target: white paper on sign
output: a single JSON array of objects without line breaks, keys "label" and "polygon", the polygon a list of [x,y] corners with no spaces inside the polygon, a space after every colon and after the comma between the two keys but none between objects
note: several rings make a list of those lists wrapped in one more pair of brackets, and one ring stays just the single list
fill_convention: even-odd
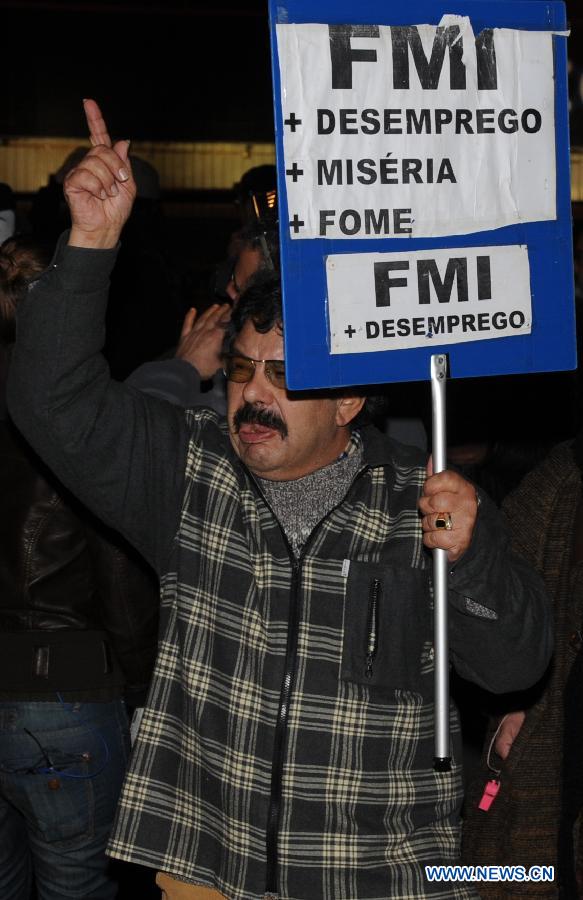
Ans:
[{"label": "white paper on sign", "polygon": [[283,119],[283,144],[291,238],[429,237],[477,232],[514,224],[556,219],[556,176],[552,32],[493,29],[474,35],[469,18],[447,16],[441,25],[383,26],[307,24],[279,24],[277,28]]},{"label": "white paper on sign", "polygon": [[529,334],[532,326],[530,271],[527,248],[523,245],[437,249],[397,253],[333,254],[326,258],[330,352],[336,354],[371,352],[446,345]]}]

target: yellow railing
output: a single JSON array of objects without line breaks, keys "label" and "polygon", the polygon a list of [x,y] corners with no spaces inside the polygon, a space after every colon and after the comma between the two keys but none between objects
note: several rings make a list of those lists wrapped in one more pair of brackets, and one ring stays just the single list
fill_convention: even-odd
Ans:
[{"label": "yellow railing", "polygon": [[[159,173],[162,190],[173,190],[230,189],[250,167],[276,162],[274,145],[270,143],[212,142],[179,143],[175,142],[146,142],[134,141],[131,147],[131,152],[151,163]],[[58,171],[69,154],[84,143],[76,138],[41,138],[16,137],[6,138],[0,142],[0,181],[8,183],[16,193],[32,193],[47,183],[49,175]]]},{"label": "yellow railing", "polygon": [[[162,190],[229,190],[246,170],[254,166],[276,162],[274,145],[269,143],[215,142],[146,142],[134,141],[130,151],[151,163],[158,170]],[[58,171],[66,157],[84,142],[74,138],[42,138],[17,137],[0,140],[0,181],[8,183],[16,193],[32,193],[47,183],[49,175]],[[583,148],[573,148],[571,152],[572,180],[572,202],[583,202]]]}]

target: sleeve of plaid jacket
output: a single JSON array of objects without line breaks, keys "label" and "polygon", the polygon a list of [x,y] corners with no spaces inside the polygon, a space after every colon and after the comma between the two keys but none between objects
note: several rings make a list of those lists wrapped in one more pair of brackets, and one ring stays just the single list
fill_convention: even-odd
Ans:
[{"label": "sleeve of plaid jacket", "polygon": [[50,267],[32,284],[18,311],[17,339],[10,367],[8,398],[10,412],[18,428],[64,484],[102,520],[122,533],[159,573],[175,532],[180,509],[188,434],[183,414],[179,409],[112,380],[101,350],[104,340],[104,319],[111,273],[117,252],[68,247],[65,234],[61,239]]},{"label": "sleeve of plaid jacket", "polygon": [[552,608],[542,581],[534,569],[512,551],[509,530],[505,519],[488,497],[482,495],[471,547],[449,572],[450,638],[452,661],[459,674],[494,693],[501,693],[528,688],[542,676],[550,660],[553,644]]}]

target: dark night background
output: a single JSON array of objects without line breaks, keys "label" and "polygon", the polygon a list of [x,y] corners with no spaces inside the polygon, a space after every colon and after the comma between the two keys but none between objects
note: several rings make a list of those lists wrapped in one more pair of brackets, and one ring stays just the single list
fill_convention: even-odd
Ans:
[{"label": "dark night background", "polygon": [[263,0],[241,3],[171,2],[166,5],[128,0],[119,3],[77,2],[25,2],[0,2],[3,80],[0,119],[0,135],[86,136],[80,98],[91,95],[101,102],[113,135],[141,140],[222,140],[273,141],[273,124],[267,7]]},{"label": "dark night background", "polygon": [[[267,8],[266,0],[199,2],[195,0],[172,0],[168,3],[128,0],[120,2],[47,2],[43,0],[0,1],[0,18],[2,38],[2,100],[0,112],[0,135],[86,136],[80,102],[83,96],[95,96],[102,104],[113,135],[141,140],[211,140],[272,141],[273,122]],[[581,0],[567,0],[571,28],[570,55],[572,62],[583,70],[583,12]],[[583,133],[577,112],[572,137],[583,142]]]}]

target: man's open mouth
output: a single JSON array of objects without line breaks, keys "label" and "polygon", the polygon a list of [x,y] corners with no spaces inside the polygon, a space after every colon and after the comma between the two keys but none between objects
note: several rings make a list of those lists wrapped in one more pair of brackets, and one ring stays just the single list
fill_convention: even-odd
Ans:
[{"label": "man's open mouth", "polygon": [[250,443],[255,443],[269,439],[274,433],[278,433],[282,438],[286,438],[288,433],[286,425],[281,418],[274,413],[254,406],[246,402],[235,414],[233,418],[234,429],[242,441]]},{"label": "man's open mouth", "polygon": [[245,443],[259,443],[267,440],[276,435],[281,434],[278,429],[256,424],[244,424],[239,428],[238,433],[239,439]]}]

